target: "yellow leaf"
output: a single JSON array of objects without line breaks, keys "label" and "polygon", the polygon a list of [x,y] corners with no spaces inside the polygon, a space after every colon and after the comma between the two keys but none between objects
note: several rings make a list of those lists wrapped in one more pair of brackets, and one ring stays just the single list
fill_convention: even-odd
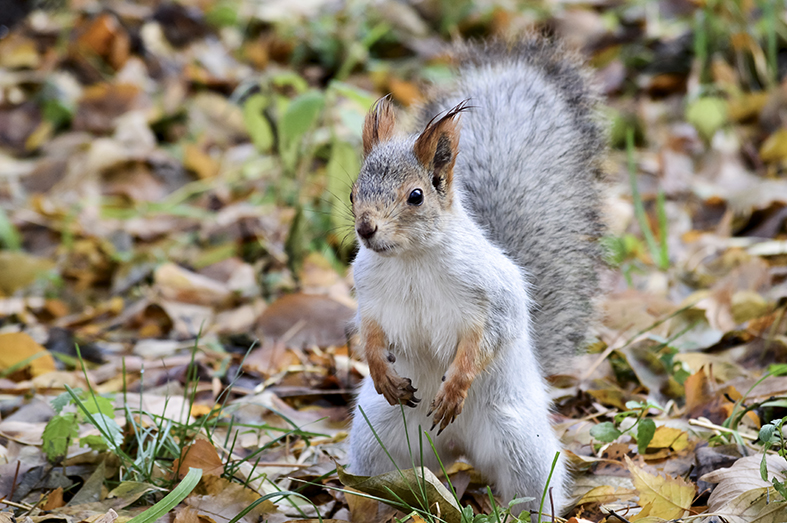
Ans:
[{"label": "yellow leaf", "polygon": [[211,156],[202,150],[199,146],[192,144],[186,144],[184,148],[183,163],[185,168],[194,172],[201,179],[209,179],[214,177],[218,174],[220,167],[219,162]]},{"label": "yellow leaf", "polygon": [[618,488],[608,485],[602,485],[592,489],[585,494],[577,504],[578,505],[593,503],[607,504],[615,501],[629,499],[633,496],[634,492],[632,490],[623,488]]},{"label": "yellow leaf", "polygon": [[212,411],[212,407],[208,405],[194,403],[191,408],[191,415],[195,418],[199,418],[204,416],[208,414]]},{"label": "yellow leaf", "polygon": [[761,146],[760,153],[762,160],[766,162],[775,162],[787,159],[787,129],[780,129],[769,136]]},{"label": "yellow leaf", "polygon": [[28,361],[28,363],[19,369],[28,368],[33,376],[37,376],[51,372],[56,370],[54,360],[47,350],[42,346],[33,340],[28,334],[19,332],[0,334],[0,370],[7,370],[15,365]]},{"label": "yellow leaf", "polygon": [[649,449],[654,448],[656,449],[669,448],[676,452],[685,449],[688,445],[688,434],[680,429],[663,426],[657,428],[651,441],[648,445]]},{"label": "yellow leaf", "polygon": [[[640,494],[639,505],[643,507],[643,513],[641,517],[653,516],[669,520],[683,517],[691,506],[695,492],[695,487],[681,478],[674,478],[667,476],[653,475],[635,465],[633,461],[627,456],[625,458],[628,470],[631,474],[634,485]],[[644,507],[648,507],[647,513]]]}]

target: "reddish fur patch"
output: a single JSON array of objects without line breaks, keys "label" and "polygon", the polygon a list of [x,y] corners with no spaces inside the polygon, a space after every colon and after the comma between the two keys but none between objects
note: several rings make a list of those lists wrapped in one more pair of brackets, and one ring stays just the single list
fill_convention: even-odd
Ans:
[{"label": "reddish fur patch", "polygon": [[361,320],[361,335],[367,362],[376,391],[384,396],[390,405],[398,405],[400,402],[413,408],[420,400],[415,397],[416,389],[412,387],[411,380],[398,375],[387,357],[388,353],[388,343],[384,332],[379,324],[372,320]]},{"label": "reddish fur patch", "polygon": [[364,155],[368,155],[376,144],[390,140],[393,136],[395,125],[395,113],[392,105],[387,96],[377,101],[366,116],[362,131],[362,138]]}]

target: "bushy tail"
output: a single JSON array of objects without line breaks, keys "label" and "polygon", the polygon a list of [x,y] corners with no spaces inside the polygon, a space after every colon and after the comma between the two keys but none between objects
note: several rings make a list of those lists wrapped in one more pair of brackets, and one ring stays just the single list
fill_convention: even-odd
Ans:
[{"label": "bushy tail", "polygon": [[459,79],[450,91],[438,94],[422,113],[427,119],[469,97],[473,109],[463,116],[456,176],[464,190],[466,207],[488,232],[490,239],[503,249],[528,273],[537,307],[533,312],[533,325],[540,359],[547,373],[553,373],[585,344],[590,323],[594,315],[593,299],[599,295],[598,275],[602,262],[602,251],[598,241],[605,231],[600,218],[602,163],[606,140],[595,113],[600,99],[580,62],[549,39],[533,36],[513,44],[498,42],[463,47],[458,51]]}]

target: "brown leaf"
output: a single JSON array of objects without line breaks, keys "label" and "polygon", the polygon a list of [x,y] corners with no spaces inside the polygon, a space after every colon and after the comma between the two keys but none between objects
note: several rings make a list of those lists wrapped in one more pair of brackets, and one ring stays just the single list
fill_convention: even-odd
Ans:
[{"label": "brown leaf", "polygon": [[345,497],[352,519],[352,523],[375,523],[379,521],[378,516],[378,508],[380,503],[373,499],[369,499],[368,497],[355,495],[350,493],[356,490],[348,487]]},{"label": "brown leaf", "polygon": [[137,86],[129,84],[105,84],[88,87],[84,92],[75,115],[72,126],[74,130],[98,133],[108,133],[115,129],[115,119],[121,115],[133,109],[141,107],[142,103],[140,95],[140,90]]},{"label": "brown leaf", "polygon": [[105,12],[96,17],[85,27],[78,29],[82,31],[76,41],[76,52],[93,53],[105,59],[110,66],[117,70],[121,69],[128,58],[130,50],[130,38],[113,14]]},{"label": "brown leaf", "polygon": [[297,293],[283,296],[270,305],[263,314],[259,323],[263,336],[281,340],[289,346],[299,348],[313,344],[321,347],[345,345],[346,341],[345,326],[352,317],[353,313],[352,309],[326,296]]},{"label": "brown leaf", "polygon": [[193,443],[182,450],[180,458],[175,460],[173,464],[173,473],[177,472],[178,479],[182,479],[188,472],[190,468],[198,468],[203,470],[203,474],[207,475],[220,476],[224,471],[224,465],[215,448],[208,440],[201,438],[197,438]]},{"label": "brown leaf", "polygon": [[[184,503],[196,510],[199,515],[207,517],[216,523],[226,523],[262,496],[241,485],[213,475],[204,475],[193,494],[185,499]],[[256,523],[266,514],[274,513],[276,506],[270,500],[266,500],[255,507],[240,520],[241,523]]]},{"label": "brown leaf", "polygon": [[725,398],[722,393],[709,377],[704,368],[701,369],[687,378],[684,384],[686,395],[686,404],[687,416],[694,418],[704,417],[715,423],[722,423],[726,417],[726,412],[723,407],[731,403]]},{"label": "brown leaf", "polygon": [[65,501],[63,499],[63,487],[58,487],[49,494],[46,499],[46,503],[42,506],[42,510],[46,511],[50,511],[61,507],[65,505]]}]

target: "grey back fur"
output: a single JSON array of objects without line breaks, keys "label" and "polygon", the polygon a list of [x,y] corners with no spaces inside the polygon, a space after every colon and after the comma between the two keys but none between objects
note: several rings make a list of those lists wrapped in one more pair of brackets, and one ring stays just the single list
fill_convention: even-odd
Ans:
[{"label": "grey back fur", "polygon": [[557,373],[570,356],[585,345],[590,323],[595,316],[593,302],[599,293],[598,277],[602,262],[602,251],[598,240],[605,231],[600,218],[602,163],[607,141],[595,115],[599,99],[582,64],[549,39],[533,36],[511,45],[501,42],[465,46],[458,51],[459,79],[450,90],[436,94],[421,113],[421,123],[467,99],[473,108],[462,116],[459,153],[455,173],[467,209],[487,232],[489,238],[529,274],[536,308],[533,312],[533,325],[538,357],[547,373]]}]

